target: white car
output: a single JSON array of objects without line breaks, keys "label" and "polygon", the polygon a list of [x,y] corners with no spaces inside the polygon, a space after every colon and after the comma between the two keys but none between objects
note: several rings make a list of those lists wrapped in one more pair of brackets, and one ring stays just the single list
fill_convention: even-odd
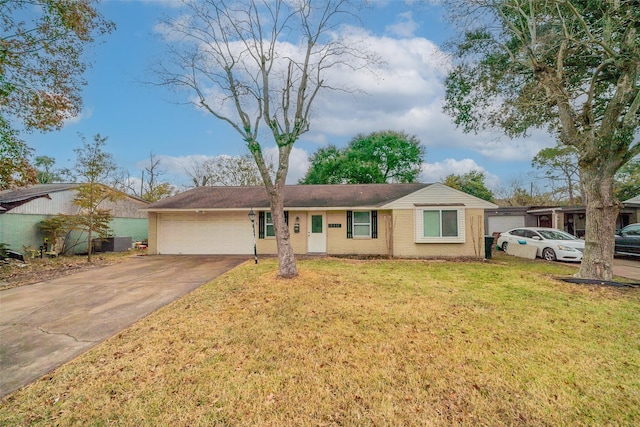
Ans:
[{"label": "white car", "polygon": [[537,248],[536,256],[551,261],[581,261],[584,252],[585,242],[566,232],[559,230],[550,228],[530,227],[523,227],[510,230],[501,234],[497,241],[497,246],[501,249],[506,252],[509,245],[526,244]]}]

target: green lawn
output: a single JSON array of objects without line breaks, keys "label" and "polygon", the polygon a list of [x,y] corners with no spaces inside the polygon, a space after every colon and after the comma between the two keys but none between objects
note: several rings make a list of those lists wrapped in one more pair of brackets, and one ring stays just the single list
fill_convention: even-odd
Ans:
[{"label": "green lawn", "polygon": [[247,263],[150,316],[30,386],[0,402],[0,425],[338,426],[509,425],[640,425],[640,290],[567,284],[553,279],[554,275],[575,273],[575,269],[560,264],[519,260],[501,255],[488,262],[464,262],[315,259],[299,261],[300,277],[289,281],[276,278],[276,260],[263,260],[257,265]]}]

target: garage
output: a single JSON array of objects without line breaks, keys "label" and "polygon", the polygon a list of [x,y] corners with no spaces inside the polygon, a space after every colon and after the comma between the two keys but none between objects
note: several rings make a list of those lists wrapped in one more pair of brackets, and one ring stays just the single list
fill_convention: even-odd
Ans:
[{"label": "garage", "polygon": [[502,232],[508,231],[514,228],[519,228],[525,226],[525,217],[518,215],[516,216],[488,216],[488,235],[492,235],[493,233]]},{"label": "garage", "polygon": [[191,255],[210,254],[230,255],[239,254],[253,254],[253,238],[251,224],[245,213],[233,212],[191,212],[187,213],[163,213],[158,215],[157,227],[158,239],[158,254],[187,254]]}]

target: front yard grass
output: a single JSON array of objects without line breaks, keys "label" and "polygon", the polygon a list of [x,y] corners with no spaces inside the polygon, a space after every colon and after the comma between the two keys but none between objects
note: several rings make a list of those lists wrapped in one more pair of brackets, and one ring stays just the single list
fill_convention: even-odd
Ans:
[{"label": "front yard grass", "polygon": [[298,261],[300,276],[290,281],[276,278],[276,259],[261,260],[259,265],[247,263],[159,311],[31,385],[0,401],[0,425],[338,426],[561,425],[640,425],[640,290],[567,284],[553,279],[554,275],[576,273],[574,268],[540,261],[530,262],[499,255],[490,262],[457,262],[318,259]]}]

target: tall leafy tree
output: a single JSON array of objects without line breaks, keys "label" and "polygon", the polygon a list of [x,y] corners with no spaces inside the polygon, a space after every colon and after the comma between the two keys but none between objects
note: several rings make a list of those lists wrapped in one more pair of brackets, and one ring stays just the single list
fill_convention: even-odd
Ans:
[{"label": "tall leafy tree", "polygon": [[473,170],[461,175],[451,174],[445,178],[444,183],[446,185],[487,201],[494,202],[494,194],[486,187],[485,180],[486,176],[484,172],[477,170]]},{"label": "tall leafy tree", "polygon": [[66,178],[69,182],[75,179],[71,171],[67,168],[60,168],[62,169],[55,168],[55,159],[48,156],[36,156],[35,159],[34,164],[37,170],[37,179],[39,183],[44,184],[59,182],[63,182]]},{"label": "tall leafy tree", "polygon": [[35,159],[35,166],[38,170],[37,174],[39,183],[43,184],[55,182],[57,177],[54,176],[53,167],[55,163],[55,159],[51,157],[47,156],[37,156]]},{"label": "tall leafy tree", "polygon": [[4,117],[0,116],[0,191],[37,182],[37,174],[36,170],[30,161],[33,150],[19,139],[17,131],[11,128]]},{"label": "tall leafy tree", "polygon": [[640,195],[640,159],[636,159],[629,162],[619,169],[616,175],[616,196],[621,202]]},{"label": "tall leafy tree", "polygon": [[[184,0],[184,12],[179,18],[165,22],[161,27],[165,32],[169,50],[159,69],[161,82],[172,87],[187,89],[195,105],[231,126],[239,135],[256,162],[269,197],[277,247],[280,277],[292,277],[297,275],[297,268],[284,213],[284,193],[290,154],[295,143],[311,126],[310,116],[312,105],[321,91],[338,87],[330,82],[328,71],[339,66],[343,70],[366,65],[365,50],[336,36],[338,24],[356,16],[349,0],[268,0],[249,0],[241,2],[221,0]],[[277,170],[274,178],[270,175],[261,140],[268,137],[278,148]]]},{"label": "tall leafy tree", "polygon": [[82,76],[88,65],[83,59],[83,53],[94,40],[94,35],[110,32],[114,26],[97,12],[93,0],[14,0],[0,2],[0,103],[2,115],[5,119],[14,118],[22,122],[27,129],[47,130],[60,128],[65,119],[78,115],[82,109],[81,90],[85,82]]},{"label": "tall leafy tree", "polygon": [[425,154],[425,149],[416,137],[402,132],[387,130],[372,133],[368,135],[360,134],[353,138],[344,149],[339,149],[333,145],[320,149],[310,157],[311,165],[304,178],[300,180],[300,184],[333,184],[346,183],[350,184],[379,183],[404,183],[417,181]]},{"label": "tall leafy tree", "polygon": [[348,172],[342,169],[347,165],[346,156],[343,150],[332,144],[319,149],[309,157],[310,167],[303,178],[299,180],[299,184],[340,184],[348,182]]},{"label": "tall leafy tree", "polygon": [[347,163],[353,166],[351,173],[351,180],[363,183],[376,183],[395,182],[400,183],[415,182],[421,170],[422,164],[426,151],[415,136],[400,132],[388,130],[379,132],[374,132],[368,135],[358,135],[349,143],[347,154]]},{"label": "tall leafy tree", "polygon": [[[558,146],[543,149],[532,159],[532,166],[543,171],[545,177],[556,190],[557,192],[567,194],[569,205],[575,205],[581,198],[581,184],[577,149],[573,146]],[[559,186],[555,183],[561,183]]]},{"label": "tall leafy tree", "polygon": [[65,119],[79,115],[82,107],[81,90],[85,82],[82,76],[87,67],[83,55],[86,49],[94,40],[94,36],[110,32],[114,27],[112,23],[104,19],[97,11],[92,0],[0,0],[0,152],[2,156],[0,188],[36,182],[34,169],[29,160],[29,148],[18,136],[21,131],[60,129]]},{"label": "tall leafy tree", "polygon": [[475,131],[487,127],[500,127],[510,136],[524,135],[530,128],[548,126],[562,144],[576,149],[587,209],[585,253],[578,275],[584,278],[611,279],[615,228],[619,205],[614,193],[614,175],[623,165],[640,153],[640,145],[637,138],[640,118],[640,8],[636,0],[606,0],[598,1],[576,0],[461,0],[453,3],[465,14],[456,21],[466,24],[464,35],[456,47],[457,61],[446,81],[446,110],[465,131]]}]

